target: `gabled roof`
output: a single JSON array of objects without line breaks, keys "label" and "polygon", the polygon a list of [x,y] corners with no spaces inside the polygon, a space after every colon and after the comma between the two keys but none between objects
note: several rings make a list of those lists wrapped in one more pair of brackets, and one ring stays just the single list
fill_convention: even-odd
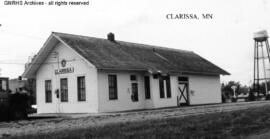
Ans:
[{"label": "gabled roof", "polygon": [[[80,55],[99,69],[124,70],[136,70],[153,72],[170,73],[183,73],[198,74],[217,75],[221,74],[225,75],[229,75],[229,73],[193,52],[189,51],[168,48],[149,45],[133,43],[121,41],[112,41],[105,39],[84,36],[68,34],[60,33],[53,32],[45,44],[44,47],[46,47],[46,44],[53,42],[55,38],[64,43],[76,51]],[[43,47],[38,54],[36,60],[41,63],[41,60],[38,61],[39,57],[44,49]],[[31,71],[31,66],[26,71],[23,75],[28,75],[27,71]],[[36,69],[30,73],[35,73],[38,68],[34,68]],[[54,39],[51,39],[53,35]],[[46,52],[49,53],[48,49]]]}]

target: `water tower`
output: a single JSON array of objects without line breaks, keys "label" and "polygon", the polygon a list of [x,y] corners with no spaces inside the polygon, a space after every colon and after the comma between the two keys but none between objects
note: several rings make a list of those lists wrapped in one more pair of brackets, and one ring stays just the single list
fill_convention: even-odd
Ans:
[{"label": "water tower", "polygon": [[258,93],[258,95],[262,93],[263,90],[260,87],[260,83],[263,84],[264,82],[265,86],[265,90],[266,94],[268,94],[268,90],[267,83],[270,79],[270,78],[267,78],[267,71],[266,67],[269,67],[270,63],[270,50],[268,40],[268,35],[266,30],[262,30],[255,33],[254,34],[255,47],[254,48],[254,78],[253,87],[254,91]]}]

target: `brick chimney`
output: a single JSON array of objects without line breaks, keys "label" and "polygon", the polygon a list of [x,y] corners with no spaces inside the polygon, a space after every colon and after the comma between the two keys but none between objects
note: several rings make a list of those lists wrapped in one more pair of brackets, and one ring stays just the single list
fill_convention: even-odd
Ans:
[{"label": "brick chimney", "polygon": [[110,32],[109,34],[108,32],[107,39],[110,41],[115,42],[115,38],[114,34]]}]

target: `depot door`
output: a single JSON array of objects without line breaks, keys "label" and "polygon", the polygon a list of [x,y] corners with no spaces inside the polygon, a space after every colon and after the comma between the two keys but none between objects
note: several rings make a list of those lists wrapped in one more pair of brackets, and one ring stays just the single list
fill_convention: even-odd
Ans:
[{"label": "depot door", "polygon": [[188,105],[190,104],[189,99],[189,84],[188,77],[178,77],[178,90],[177,101],[177,105],[180,106]]}]

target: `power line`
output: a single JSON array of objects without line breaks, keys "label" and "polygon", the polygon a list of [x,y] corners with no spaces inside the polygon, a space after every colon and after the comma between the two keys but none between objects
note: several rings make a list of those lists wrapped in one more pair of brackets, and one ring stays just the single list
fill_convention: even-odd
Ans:
[{"label": "power line", "polygon": [[44,38],[31,35],[19,33],[13,32],[9,32],[4,30],[0,32],[0,33],[4,34],[2,33],[6,33],[10,35],[20,36],[33,39],[40,40],[46,40]]},{"label": "power line", "polygon": [[1,66],[2,64],[15,65],[25,65],[25,63],[10,63],[4,62],[0,62]]},{"label": "power line", "polygon": [[[11,64],[16,65],[26,65],[24,64],[30,65],[34,65],[49,64],[57,64],[60,62],[47,62],[35,63],[31,63],[33,62],[27,63],[28,62],[25,63],[21,62],[23,63],[19,62],[6,62],[0,61],[0,64],[9,64],[13,65]],[[66,62],[71,62],[78,61],[80,60],[73,59],[71,60],[66,60]]]}]

